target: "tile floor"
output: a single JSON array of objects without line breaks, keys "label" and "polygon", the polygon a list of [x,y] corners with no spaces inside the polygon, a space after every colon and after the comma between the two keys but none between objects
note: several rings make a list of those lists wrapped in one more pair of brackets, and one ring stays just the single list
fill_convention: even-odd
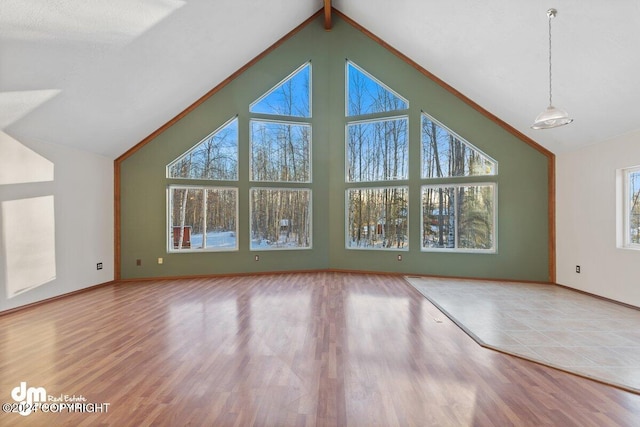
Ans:
[{"label": "tile floor", "polygon": [[635,309],[553,285],[414,277],[406,277],[407,281],[481,345],[614,385],[636,393],[640,393],[640,310]]}]

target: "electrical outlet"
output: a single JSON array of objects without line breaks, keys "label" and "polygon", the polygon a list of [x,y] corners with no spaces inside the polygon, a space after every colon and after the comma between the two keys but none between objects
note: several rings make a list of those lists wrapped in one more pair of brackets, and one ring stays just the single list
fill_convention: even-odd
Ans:
[{"label": "electrical outlet", "polygon": [[576,270],[575,268],[576,273],[581,273],[581,267],[578,265],[576,265]]},{"label": "electrical outlet", "polygon": [[164,258],[160,257],[158,259],[158,264],[163,264],[163,259]]},{"label": "electrical outlet", "polygon": [[137,259],[136,261],[136,265],[139,266],[141,266],[141,259]]},{"label": "electrical outlet", "polygon": [[402,257],[403,258],[401,254],[398,254],[397,257],[397,261],[402,261]]},{"label": "electrical outlet", "polygon": [[103,264],[104,263],[100,262],[98,263],[97,264],[97,270],[102,270],[103,268]]},{"label": "electrical outlet", "polygon": [[254,258],[255,261],[259,261],[260,259],[259,255],[255,255]]}]

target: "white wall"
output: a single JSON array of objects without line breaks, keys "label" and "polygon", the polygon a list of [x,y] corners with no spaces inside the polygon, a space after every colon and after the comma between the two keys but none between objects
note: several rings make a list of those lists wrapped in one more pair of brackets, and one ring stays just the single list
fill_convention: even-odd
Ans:
[{"label": "white wall", "polygon": [[[0,166],[5,172],[0,178],[0,279],[0,312],[6,310],[113,280],[114,268],[113,160],[102,156],[58,145],[37,142],[21,143],[0,131]],[[30,240],[20,249],[16,249],[16,236],[21,234],[7,229],[9,220],[16,222],[16,213],[26,205],[21,202],[30,199],[53,199],[53,212],[55,228],[55,243],[46,251],[42,251],[38,239]],[[7,295],[7,290],[13,288],[8,281],[20,276],[29,276],[31,264],[35,271],[41,263],[48,262],[42,257],[54,260],[53,276],[37,286],[11,297]],[[30,218],[51,217],[52,212],[30,212]],[[14,174],[5,173],[8,168],[19,170]],[[96,265],[100,261],[104,268],[98,272]],[[47,173],[38,173],[35,169],[42,171],[44,167]],[[12,212],[13,219],[9,218],[8,212]],[[13,236],[7,241],[9,233]]]},{"label": "white wall", "polygon": [[[581,150],[560,154],[556,158],[557,186],[556,190],[557,262],[557,283],[622,302],[640,307],[640,251],[616,248],[616,169],[640,165],[640,130]],[[576,264],[581,266],[581,274],[575,272]]]}]

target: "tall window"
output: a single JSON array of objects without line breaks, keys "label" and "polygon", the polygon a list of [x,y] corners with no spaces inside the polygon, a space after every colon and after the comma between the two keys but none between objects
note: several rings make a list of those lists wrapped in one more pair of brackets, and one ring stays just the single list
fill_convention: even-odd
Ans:
[{"label": "tall window", "polygon": [[[496,252],[495,228],[496,218],[496,183],[443,183],[422,185],[421,197],[422,211],[421,234],[421,249],[427,251],[453,251]],[[421,125],[422,177],[425,183],[455,177],[490,176],[497,174],[497,162],[423,112]]]},{"label": "tall window", "polygon": [[629,168],[620,170],[622,177],[622,204],[621,208],[622,214],[622,245],[620,246],[632,249],[640,249],[640,166]]},{"label": "tall window", "polygon": [[250,207],[250,250],[296,249],[311,249],[312,234],[311,227],[311,205],[312,193],[310,188],[306,186],[312,182],[311,157],[312,127],[311,123],[311,63],[308,61],[250,105],[250,179],[253,186],[249,191]]},{"label": "tall window", "polygon": [[[169,252],[210,251],[226,251],[238,249],[237,233],[238,187],[228,185],[227,181],[238,181],[238,118],[233,118],[199,142],[196,145],[167,166],[167,177],[205,181],[202,185],[170,185],[168,189],[168,220],[167,244]],[[215,187],[213,183],[225,185]]]},{"label": "tall window", "polygon": [[345,102],[347,119],[346,130],[346,182],[351,185],[346,191],[346,248],[353,249],[409,250],[408,218],[408,186],[397,186],[397,181],[409,179],[408,154],[409,143],[408,136],[409,118],[405,115],[409,105],[408,101],[351,61],[346,61],[347,94]]}]

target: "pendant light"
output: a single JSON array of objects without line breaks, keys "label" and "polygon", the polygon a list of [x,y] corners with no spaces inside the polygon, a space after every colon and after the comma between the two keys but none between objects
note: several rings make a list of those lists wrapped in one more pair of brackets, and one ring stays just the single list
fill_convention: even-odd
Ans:
[{"label": "pendant light", "polygon": [[548,21],[549,53],[549,105],[546,110],[539,114],[536,118],[534,124],[530,127],[533,129],[549,129],[565,125],[571,123],[573,120],[565,110],[554,107],[552,103],[552,74],[551,51],[551,20],[557,16],[557,9],[552,8],[547,11]]}]

